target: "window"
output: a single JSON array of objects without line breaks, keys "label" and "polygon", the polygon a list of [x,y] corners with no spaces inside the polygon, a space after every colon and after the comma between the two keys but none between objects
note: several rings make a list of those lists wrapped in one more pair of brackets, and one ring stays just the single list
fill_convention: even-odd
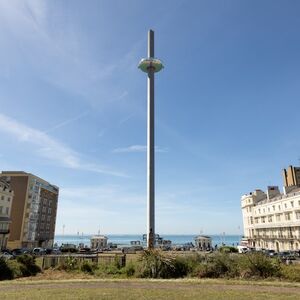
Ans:
[{"label": "window", "polygon": [[292,201],[290,203],[292,208],[293,206],[294,208],[294,202]]},{"label": "window", "polygon": [[1,196],[1,200],[4,200],[4,196]]},{"label": "window", "polygon": [[272,216],[269,216],[268,218],[268,222],[272,222]]},{"label": "window", "polygon": [[281,206],[279,205],[278,204],[278,209],[281,210]]},{"label": "window", "polygon": [[265,217],[261,217],[261,222],[264,223],[265,223]]},{"label": "window", "polygon": [[52,210],[51,208],[48,208],[48,214],[51,214]]},{"label": "window", "polygon": [[6,214],[9,215],[9,207],[6,207]]},{"label": "window", "polygon": [[285,202],[284,207],[287,208],[287,204]]},{"label": "window", "polygon": [[0,207],[0,214],[2,214],[2,211],[3,207],[1,205]]},{"label": "window", "polygon": [[8,196],[7,201],[10,202],[11,198],[9,197]]},{"label": "window", "polygon": [[300,219],[300,211],[296,211],[296,219]]},{"label": "window", "polygon": [[273,211],[275,211],[275,205],[273,205]]},{"label": "window", "polygon": [[281,220],[281,216],[279,215],[280,214],[276,215],[276,221],[280,221]]},{"label": "window", "polygon": [[285,216],[285,220],[288,221],[291,219],[290,214],[291,213],[286,213]]}]

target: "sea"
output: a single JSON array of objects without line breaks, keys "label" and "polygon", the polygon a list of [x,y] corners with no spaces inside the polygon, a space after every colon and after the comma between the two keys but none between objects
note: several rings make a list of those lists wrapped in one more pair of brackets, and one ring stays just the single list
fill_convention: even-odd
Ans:
[{"label": "sea", "polygon": [[[93,235],[82,235],[78,234],[76,235],[55,235],[54,244],[59,247],[63,244],[73,244],[77,245],[82,244],[87,247],[90,247],[90,240]],[[119,248],[129,246],[131,241],[140,241],[142,245],[146,245],[143,239],[143,235],[135,234],[130,235],[124,234],[120,235],[116,234],[109,234],[105,235],[108,239],[108,243],[116,244]],[[234,246],[238,245],[241,239],[241,235],[223,235],[209,235],[212,239],[212,244],[213,246],[217,245],[218,247],[222,245]],[[166,240],[171,240],[173,246],[178,246],[183,245],[187,243],[193,243],[194,245],[194,240],[197,234],[183,235],[169,235],[168,234],[159,236]]]}]

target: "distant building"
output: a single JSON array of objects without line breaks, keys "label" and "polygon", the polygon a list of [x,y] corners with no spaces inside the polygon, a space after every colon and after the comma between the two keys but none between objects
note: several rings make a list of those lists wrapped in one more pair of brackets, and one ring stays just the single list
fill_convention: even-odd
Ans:
[{"label": "distant building", "polygon": [[13,200],[13,195],[14,197],[13,191],[11,190],[9,185],[7,181],[3,180],[0,179],[0,250],[3,249],[7,248],[7,244],[10,230],[9,225],[10,227],[11,219],[10,217],[11,213],[11,208]]},{"label": "distant building", "polygon": [[296,167],[290,166],[288,168],[283,170],[283,177],[284,185],[285,187],[294,186],[299,186],[300,188],[300,167]]},{"label": "distant building", "polygon": [[[284,171],[284,193],[281,193],[277,186],[269,186],[266,193],[260,190],[256,190],[246,195],[242,196],[241,201],[244,229],[244,236],[248,241],[248,246],[259,248],[263,248],[272,249],[276,251],[293,250],[300,250],[300,188],[297,184],[297,176],[294,176],[299,168],[294,168],[290,166],[287,171]],[[294,185],[290,185],[293,181]]]},{"label": "distant building", "polygon": [[107,244],[108,238],[106,236],[102,235],[96,235],[91,237],[91,247],[92,249],[96,249],[101,250],[107,248]]},{"label": "distant building", "polygon": [[14,193],[14,201],[12,202],[11,213],[11,218],[10,233],[8,241],[8,247],[13,249],[23,247],[29,248],[38,247],[49,247],[53,246],[56,219],[59,188],[32,174],[21,171],[4,171],[0,174],[0,178],[6,180],[9,184]]},{"label": "distant building", "polygon": [[203,235],[198,235],[200,236],[195,237],[195,247],[199,250],[204,250],[211,249],[212,247],[212,241],[211,237]]}]

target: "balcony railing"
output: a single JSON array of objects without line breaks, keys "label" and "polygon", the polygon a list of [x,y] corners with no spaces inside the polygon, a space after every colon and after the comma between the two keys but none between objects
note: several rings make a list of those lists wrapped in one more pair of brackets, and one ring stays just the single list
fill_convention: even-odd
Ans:
[{"label": "balcony railing", "polygon": [[10,230],[8,229],[0,229],[0,234],[9,234]]},{"label": "balcony railing", "polygon": [[280,235],[263,235],[265,236],[261,235],[254,235],[250,238],[255,239],[270,239],[287,240],[300,240],[300,236],[296,235],[290,235],[286,236]]}]

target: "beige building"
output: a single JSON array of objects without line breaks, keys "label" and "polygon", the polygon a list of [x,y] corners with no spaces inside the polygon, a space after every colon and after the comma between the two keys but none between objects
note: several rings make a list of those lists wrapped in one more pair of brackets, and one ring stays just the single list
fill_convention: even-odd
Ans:
[{"label": "beige building", "polygon": [[42,247],[52,247],[53,245],[56,219],[58,195],[59,191],[58,187],[52,185],[48,182],[32,174],[21,171],[3,171],[0,175],[0,177],[8,182],[14,193],[14,201],[12,202],[11,213],[11,220],[10,233],[8,241],[8,246],[10,249],[23,247],[30,248],[41,246]]},{"label": "beige building", "polygon": [[91,238],[91,247],[92,249],[96,249],[101,250],[107,248],[107,244],[108,238],[106,236],[102,235],[96,235],[92,237]]},{"label": "beige building", "polygon": [[285,187],[294,186],[299,186],[300,188],[300,167],[296,167],[290,166],[288,168],[283,170],[283,177],[284,185]]},{"label": "beige building", "polygon": [[212,247],[212,241],[211,237],[202,235],[198,235],[200,236],[195,237],[195,247],[200,250],[204,250],[211,249]]},{"label": "beige building", "polygon": [[13,192],[10,188],[9,183],[4,180],[0,180],[0,250],[3,249],[7,248],[7,244],[10,230],[11,217],[10,219],[11,212],[11,208],[13,200],[13,196],[14,196]]},{"label": "beige building", "polygon": [[269,186],[266,193],[260,190],[256,190],[246,195],[242,196],[241,200],[244,228],[244,236],[248,241],[248,246],[259,248],[263,248],[272,249],[276,251],[293,250],[300,250],[300,188],[296,185],[286,185],[290,179],[286,180],[286,176],[284,175],[285,186],[282,194],[277,186]]}]

